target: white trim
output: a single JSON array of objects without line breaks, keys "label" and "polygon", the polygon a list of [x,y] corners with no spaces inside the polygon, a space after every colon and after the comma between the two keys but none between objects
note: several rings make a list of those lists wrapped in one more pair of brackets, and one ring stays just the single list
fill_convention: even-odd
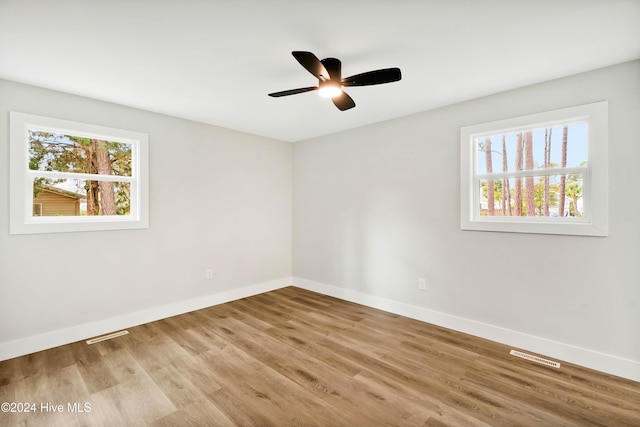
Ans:
[{"label": "white trim", "polygon": [[496,172],[489,174],[476,174],[475,176],[476,180],[497,180],[513,178],[535,177],[559,175],[580,174],[584,175],[589,172],[587,167],[572,167],[570,168],[560,168],[538,169],[507,172]]},{"label": "white trim", "polygon": [[164,305],[143,310],[107,319],[70,327],[12,341],[0,343],[0,361],[13,358],[105,334],[189,312],[271,291],[285,287],[290,286],[292,281],[290,277],[286,277],[270,281],[259,283],[197,298]]},{"label": "white trim", "polygon": [[28,176],[34,177],[39,177],[57,179],[73,179],[86,180],[133,183],[137,180],[131,176],[107,175],[65,172],[51,171],[41,171],[27,170],[26,172]]},{"label": "white trim", "polygon": [[[28,114],[10,111],[10,124],[10,234],[24,234],[87,231],[132,229],[149,228],[149,196],[148,135],[145,133]],[[28,144],[26,143],[29,129],[37,129],[132,144],[132,167],[131,176],[109,176],[61,172],[33,171],[28,169]],[[120,182],[130,182],[130,191],[131,213],[127,215],[110,215],[92,217],[78,216],[54,217],[33,217],[33,181],[36,176],[41,177],[83,179],[92,178],[103,181]]]},{"label": "white trim", "polygon": [[339,287],[296,277],[293,277],[293,285],[297,287],[396,314],[458,331],[511,346],[603,372],[640,382],[640,361],[631,360],[599,352],[496,326],[392,300]]},{"label": "white trim", "polygon": [[[608,101],[594,103],[462,127],[460,131],[460,226],[463,230],[575,235],[592,236],[608,236]],[[479,196],[476,181],[480,177],[487,178],[487,174],[476,175],[474,139],[483,136],[515,132],[527,129],[549,127],[564,123],[568,124],[584,120],[589,123],[588,138],[588,151],[589,165],[583,172],[583,194],[590,201],[585,207],[586,220],[556,218],[552,221],[542,220],[537,217],[480,217],[477,210]],[[538,170],[492,174],[495,180],[505,177],[554,175],[570,168]]]}]

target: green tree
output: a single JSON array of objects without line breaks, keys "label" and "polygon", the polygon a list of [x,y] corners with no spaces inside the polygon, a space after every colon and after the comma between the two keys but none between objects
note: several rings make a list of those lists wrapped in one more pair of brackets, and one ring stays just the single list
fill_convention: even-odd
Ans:
[{"label": "green tree", "polygon": [[[493,188],[494,200],[500,200],[503,196],[503,191],[502,180],[492,180],[493,184]],[[481,194],[484,199],[488,199],[489,189],[488,184],[489,180],[487,181],[481,182],[480,187],[481,185]],[[488,215],[492,215],[489,212]],[[495,209],[494,214],[495,216]]]},{"label": "green tree", "polygon": [[558,201],[557,186],[549,183],[548,176],[543,177],[539,177],[534,187],[535,189],[535,205],[538,216],[549,216],[549,208],[552,207],[557,206]]},{"label": "green tree", "polygon": [[[571,216],[582,216],[582,213],[578,211],[578,202],[582,195],[583,191],[582,178],[581,174],[569,174],[566,178],[565,193],[565,197],[570,199],[569,214]],[[579,165],[585,166],[587,162],[583,162]]]},{"label": "green tree", "polygon": [[578,209],[578,201],[582,196],[582,185],[578,181],[573,180],[567,181],[565,191],[566,197],[571,200],[569,207],[569,216],[582,216]]}]

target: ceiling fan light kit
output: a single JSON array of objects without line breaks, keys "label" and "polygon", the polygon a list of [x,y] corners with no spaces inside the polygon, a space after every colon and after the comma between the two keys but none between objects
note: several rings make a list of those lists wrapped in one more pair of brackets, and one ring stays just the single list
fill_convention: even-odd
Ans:
[{"label": "ceiling fan light kit", "polygon": [[344,78],[341,77],[341,61],[335,58],[327,58],[320,60],[311,52],[301,51],[293,51],[292,54],[303,67],[318,79],[318,86],[309,87],[294,89],[278,92],[270,93],[269,96],[274,97],[279,97],[292,95],[311,91],[318,90],[320,96],[331,98],[335,106],[342,111],[350,109],[356,105],[353,99],[341,88],[352,86],[363,86],[374,85],[399,81],[401,78],[401,72],[399,68],[389,68],[376,70],[363,73]]},{"label": "ceiling fan light kit", "polygon": [[324,97],[333,98],[340,95],[342,91],[340,84],[330,80],[328,81],[322,82],[319,84],[319,88],[318,92],[320,96]]}]

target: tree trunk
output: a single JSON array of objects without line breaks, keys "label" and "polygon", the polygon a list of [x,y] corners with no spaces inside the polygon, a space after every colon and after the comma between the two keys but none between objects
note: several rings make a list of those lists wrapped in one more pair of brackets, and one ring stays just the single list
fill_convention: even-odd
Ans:
[{"label": "tree trunk", "polygon": [[[525,179],[526,207],[526,216],[535,216],[535,197],[534,176],[527,176]],[[526,131],[524,137],[525,163],[525,170],[534,170],[533,150],[532,137],[532,131]]]},{"label": "tree trunk", "polygon": [[[86,181],[85,186],[87,197],[87,216],[96,216],[100,214],[99,201],[99,196],[98,181]],[[87,168],[86,173],[93,174],[97,174],[97,167],[94,144],[92,143],[87,147],[86,152],[87,157],[86,168]]]},{"label": "tree trunk", "polygon": [[[521,177],[515,178],[514,193],[514,216],[522,216],[522,186]],[[515,161],[516,167],[516,171],[521,171],[522,169],[523,140],[523,136],[521,132],[517,134],[516,151],[516,157]]]},{"label": "tree trunk", "polygon": [[[545,170],[549,168],[550,164],[550,156],[551,144],[552,128],[547,128],[549,129],[545,129],[545,145],[544,162],[544,166]],[[550,178],[547,174],[544,177],[544,184],[543,215],[547,218],[549,215],[549,203],[550,197],[549,190]]]},{"label": "tree trunk", "polygon": [[[512,216],[511,204],[511,200],[509,179],[503,179],[502,198],[502,204],[503,216],[505,215]],[[507,154],[506,147],[506,138],[504,134],[502,137],[502,168],[503,172],[507,172],[508,170]]]},{"label": "tree trunk", "polygon": [[[116,215],[114,185],[112,181],[100,181],[99,185],[101,212],[102,215]],[[112,175],[111,164],[107,144],[107,142],[102,140],[91,140],[94,146],[96,158],[97,173],[103,175]]]},{"label": "tree trunk", "polygon": [[[559,199],[558,216],[564,216],[565,204],[566,182],[566,175],[561,175],[560,180]],[[561,168],[565,168],[567,161],[567,152],[568,130],[568,126],[564,126],[563,129],[562,143],[561,164]]]},{"label": "tree trunk", "polygon": [[[489,216],[495,216],[495,205],[494,184],[494,180],[490,179],[487,182],[488,213]],[[485,137],[484,143],[485,145],[485,149],[486,171],[488,174],[493,172],[492,168],[491,147],[491,140],[489,137]]]},{"label": "tree trunk", "polygon": [[98,181],[86,181],[87,201],[87,216],[95,216],[100,214],[99,203],[99,196]]}]

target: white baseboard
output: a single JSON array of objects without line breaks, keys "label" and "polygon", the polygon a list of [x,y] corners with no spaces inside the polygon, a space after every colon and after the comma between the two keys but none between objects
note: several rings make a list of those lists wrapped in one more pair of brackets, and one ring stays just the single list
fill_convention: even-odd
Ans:
[{"label": "white baseboard", "polygon": [[13,358],[105,334],[115,331],[128,328],[204,308],[267,292],[291,285],[293,280],[289,277],[251,285],[227,291],[147,309],[111,318],[53,331],[17,340],[0,343],[0,361]]},{"label": "white baseboard", "polygon": [[512,330],[444,313],[343,288],[300,278],[294,277],[292,282],[294,286],[367,306],[440,326],[487,339],[507,345],[610,374],[640,382],[640,362],[566,344]]}]

